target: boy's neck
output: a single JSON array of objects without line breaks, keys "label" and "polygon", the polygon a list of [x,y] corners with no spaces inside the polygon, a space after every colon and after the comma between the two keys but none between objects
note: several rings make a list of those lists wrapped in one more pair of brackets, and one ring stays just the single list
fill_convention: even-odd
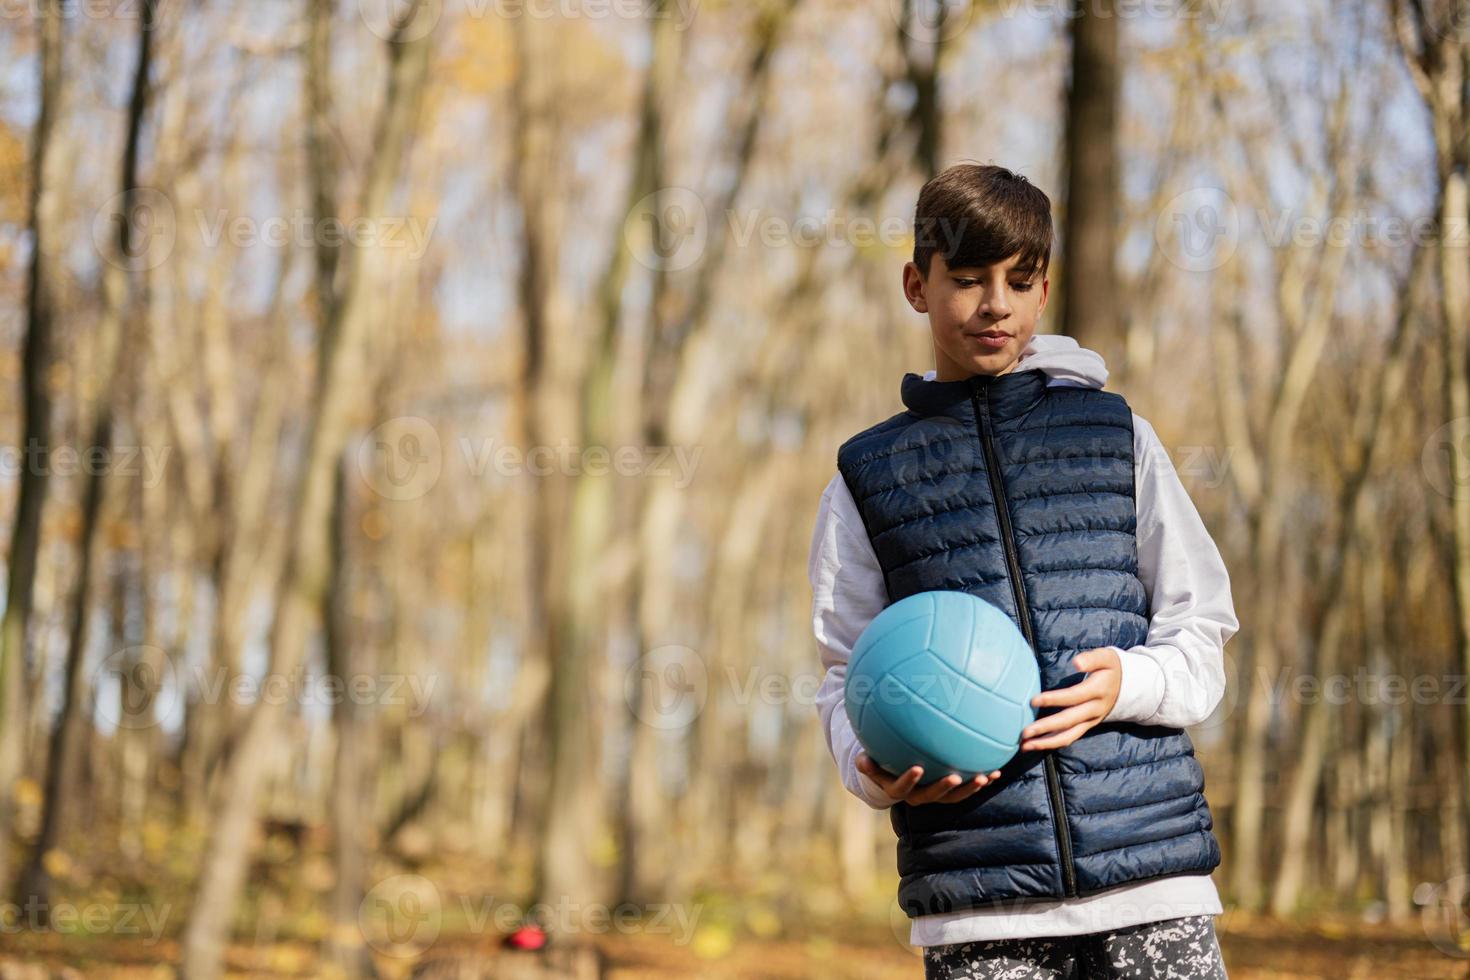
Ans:
[{"label": "boy's neck", "polygon": [[1011,362],[998,371],[968,370],[946,359],[936,359],[934,380],[942,382],[964,380],[977,375],[983,375],[998,376],[1010,373],[1020,364],[1019,359]]}]

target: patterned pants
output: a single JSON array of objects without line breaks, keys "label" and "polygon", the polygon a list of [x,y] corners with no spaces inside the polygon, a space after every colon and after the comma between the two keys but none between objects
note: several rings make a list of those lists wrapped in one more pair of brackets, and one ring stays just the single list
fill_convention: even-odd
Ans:
[{"label": "patterned pants", "polygon": [[1094,978],[1138,978],[1142,980],[1225,980],[1227,976],[1211,915],[1196,915],[1140,924],[1114,931],[1072,936],[993,940],[935,946],[924,948],[925,980],[1090,980]]}]

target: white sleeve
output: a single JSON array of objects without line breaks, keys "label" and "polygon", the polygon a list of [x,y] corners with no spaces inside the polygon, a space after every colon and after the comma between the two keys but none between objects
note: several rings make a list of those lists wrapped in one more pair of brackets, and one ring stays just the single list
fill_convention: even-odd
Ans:
[{"label": "white sleeve", "polygon": [[867,624],[888,605],[886,583],[857,507],[840,473],[833,478],[822,495],[810,549],[808,572],[813,598],[813,629],[825,673],[815,698],[827,741],[846,789],[875,809],[885,809],[895,802],[878,784],[856,767],[855,760],[862,749],[846,713],[844,691],[847,665],[853,645]]},{"label": "white sleeve", "polygon": [[1223,647],[1240,626],[1234,612],[1227,569],[1218,550],[1151,424],[1134,414],[1138,568],[1149,597],[1151,619],[1144,644],[1120,651],[1122,682],[1118,700],[1104,721],[1125,721],[1182,728],[1204,722],[1222,699],[1225,688]]}]

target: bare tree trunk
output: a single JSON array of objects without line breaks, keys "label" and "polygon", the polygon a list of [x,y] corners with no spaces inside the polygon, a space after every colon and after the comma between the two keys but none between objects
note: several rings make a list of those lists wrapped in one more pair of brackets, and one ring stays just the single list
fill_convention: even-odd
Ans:
[{"label": "bare tree trunk", "polygon": [[1339,743],[1334,757],[1338,764],[1328,770],[1331,788],[1327,796],[1327,851],[1330,856],[1331,885],[1335,893],[1344,895],[1352,893],[1357,882],[1360,864],[1360,849],[1356,845],[1356,819],[1359,806],[1357,787],[1362,768],[1361,732],[1348,733],[1339,727]]},{"label": "bare tree trunk", "polygon": [[[942,68],[947,49],[962,31],[955,29],[954,21],[969,17],[976,5],[953,4],[939,0],[905,0],[899,13],[897,41],[903,52],[905,74],[915,97],[908,124],[915,139],[913,155],[922,177],[926,180],[940,172],[943,141]],[[925,8],[922,17],[915,17],[916,9],[921,6]]]},{"label": "bare tree trunk", "polygon": [[[141,626],[136,644],[128,641],[128,656],[119,677],[120,699],[116,737],[122,783],[119,835],[119,851],[135,859],[143,854],[142,834],[160,740],[153,713],[167,665],[159,634],[159,615],[150,584],[164,579],[170,541],[166,481],[149,481],[146,471],[137,483],[137,507],[140,532],[140,549],[138,593],[141,607]],[[159,390],[150,377],[130,398],[135,407],[134,429],[145,447],[167,445],[162,416],[156,411],[150,391]],[[128,636],[125,629],[113,631],[116,637]]]},{"label": "bare tree trunk", "polygon": [[[311,625],[321,606],[329,575],[331,501],[335,464],[341,452],[352,391],[351,380],[368,314],[364,249],[346,251],[347,264],[339,301],[326,307],[321,339],[318,383],[300,486],[291,520],[286,569],[276,596],[275,619],[271,629],[269,677],[290,677],[300,669]],[[250,707],[240,739],[222,777],[222,791],[212,808],[211,831],[183,944],[182,973],[193,980],[214,980],[220,972],[229,919],[242,886],[257,816],[256,803],[285,707],[279,699],[265,699]],[[408,9],[389,43],[388,90],[374,130],[375,154],[365,180],[359,214],[371,218],[380,216],[399,173],[427,68],[430,33],[417,22],[429,10],[419,1]],[[322,70],[326,67],[312,60],[307,70]]]},{"label": "bare tree trunk", "polygon": [[[765,528],[767,496],[780,486],[775,470],[762,466],[752,469],[734,497],[740,502],[727,525],[725,542],[706,609],[704,661],[710,680],[709,696],[690,741],[690,787],[681,802],[688,839],[678,850],[692,859],[676,863],[670,886],[677,895],[689,892],[709,869],[709,858],[731,859],[730,846],[762,848],[766,833],[744,819],[742,808],[751,798],[731,787],[760,783],[760,774],[744,758],[740,715],[726,709],[724,681],[749,663],[742,654],[750,645],[744,629],[757,605],[755,586],[745,567],[747,545],[758,548],[770,538]],[[913,167],[927,174],[924,147],[938,147],[938,133],[925,133],[924,127],[939,122],[917,110],[904,117],[893,113],[879,96],[873,111],[879,117],[871,163],[846,187],[840,197],[847,209],[862,215],[881,198],[894,180]],[[802,254],[801,268],[779,302],[785,324],[756,366],[732,388],[767,386],[779,389],[804,366],[793,352],[800,349],[809,330],[803,325],[818,322],[822,292],[818,286],[816,249]],[[679,441],[702,429],[709,400],[698,394],[713,364],[697,330],[704,324],[703,308],[712,293],[712,284],[697,286],[691,311],[670,336],[695,328],[694,337],[681,339],[682,354],[673,397],[653,401],[654,406],[676,403],[684,407],[677,419],[654,414],[660,439]],[[644,505],[656,520],[647,520],[639,557],[654,556],[640,571],[646,581],[654,578],[653,569],[665,568],[680,521],[670,519],[670,507],[682,511],[686,499],[665,489],[656,501]],[[900,19],[896,40],[907,76],[927,70],[916,62],[910,20]],[[656,610],[676,600],[662,585],[643,598],[644,610]],[[900,156],[900,134],[915,130],[912,158]],[[866,274],[856,250],[846,273]],[[953,41],[952,32],[941,30],[936,45]],[[879,83],[875,92],[884,93],[896,78]],[[747,81],[745,88],[764,94],[765,87]],[[657,619],[644,613],[644,630]],[[931,64],[937,68],[943,60],[936,56]],[[663,536],[649,536],[648,530],[661,531]],[[750,100],[758,106],[762,94]],[[721,205],[733,207],[733,197]]]},{"label": "bare tree trunk", "polygon": [[[617,888],[619,901],[639,902],[661,891],[660,872],[667,869],[665,862],[649,859],[648,850],[659,834],[664,798],[658,766],[658,746],[663,732],[645,721],[647,673],[641,673],[637,681],[625,692],[630,700],[631,742],[625,787],[618,807],[620,867]],[[626,196],[629,207],[662,188],[664,165],[664,114],[678,69],[678,38],[662,8],[648,22],[653,55],[644,81],[636,162]],[[587,394],[600,403],[589,405],[589,419],[608,410],[624,286],[629,262],[628,239],[619,228],[615,234],[612,258],[602,284],[603,329],[598,361]],[[654,269],[654,298],[649,304],[650,335],[657,335],[666,299],[666,276],[661,269]],[[635,608],[628,618],[635,628],[635,651],[640,657],[646,654],[644,633],[637,629],[639,607],[644,599],[637,586],[626,598]],[[631,488],[627,508],[640,531],[641,485]]]},{"label": "bare tree trunk", "polygon": [[48,0],[39,17],[40,44],[38,89],[40,106],[32,138],[28,203],[28,229],[32,243],[27,283],[27,327],[22,355],[24,424],[18,499],[10,536],[5,607],[0,624],[0,893],[9,881],[9,848],[3,844],[10,839],[13,785],[20,774],[26,727],[25,703],[21,696],[25,680],[26,640],[32,605],[43,508],[47,487],[47,468],[30,455],[49,443],[51,401],[47,386],[52,332],[52,301],[47,264],[54,252],[50,237],[53,208],[49,203],[47,167],[61,98],[64,24],[60,0]]},{"label": "bare tree trunk", "polygon": [[[1380,697],[1361,708],[1372,730],[1375,781],[1369,801],[1371,812],[1368,820],[1378,859],[1381,887],[1390,920],[1403,925],[1413,917],[1413,840],[1417,835],[1412,824],[1410,792],[1417,751],[1415,697],[1396,703]],[[1362,520],[1361,604],[1367,650],[1364,660],[1370,664],[1389,662],[1394,646],[1388,613],[1396,598],[1390,590],[1389,550],[1381,520],[1364,514]],[[1456,787],[1450,786],[1445,796],[1453,798]],[[1352,901],[1350,892],[1341,898]],[[1387,508],[1374,508],[1377,514]]]},{"label": "bare tree trunk", "polygon": [[1119,210],[1118,121],[1120,78],[1118,17],[1111,0],[1084,5],[1072,22],[1072,76],[1069,90],[1066,129],[1067,196],[1065,210],[1062,282],[1062,331],[1084,346],[1101,352],[1108,361],[1121,363],[1122,342],[1117,303],[1110,299],[1118,294],[1115,262]]},{"label": "bare tree trunk", "polygon": [[[1286,338],[1279,371],[1271,379],[1259,450],[1245,415],[1247,373],[1240,357],[1247,344],[1243,310],[1233,312],[1229,328],[1214,330],[1215,374],[1226,436],[1242,439],[1229,474],[1249,513],[1251,585],[1250,622],[1254,623],[1242,670],[1244,711],[1235,753],[1235,796],[1231,810],[1232,886],[1237,901],[1250,910],[1261,907],[1266,899],[1263,883],[1263,834],[1269,758],[1267,736],[1274,706],[1263,683],[1275,678],[1282,663],[1282,644],[1273,626],[1283,620],[1284,600],[1273,583],[1279,581],[1287,515],[1284,488],[1289,476],[1299,420],[1331,334],[1337,287],[1349,252],[1345,243],[1329,241],[1320,244],[1292,243],[1277,254],[1277,293]],[[1358,200],[1351,174],[1356,158],[1346,147],[1348,87],[1343,79],[1326,123],[1327,156],[1335,162],[1331,174],[1313,178],[1311,206],[1343,221]],[[1241,276],[1238,255],[1226,267],[1230,276]]]},{"label": "bare tree trunk", "polygon": [[1370,867],[1380,883],[1388,865],[1390,852],[1397,846],[1392,839],[1393,826],[1391,822],[1386,790],[1390,779],[1391,748],[1394,737],[1391,723],[1384,712],[1374,711],[1370,714],[1369,735],[1364,755],[1365,819]]},{"label": "bare tree trunk", "polygon": [[[287,404],[285,357],[268,357],[250,426],[245,456],[236,469],[227,451],[220,454],[211,479],[213,508],[201,512],[200,520],[209,541],[208,569],[214,600],[209,663],[218,681],[232,682],[239,672],[246,613],[256,582],[279,582],[284,559],[280,538],[273,534],[267,520],[272,483],[277,473],[274,457]],[[205,819],[211,782],[228,756],[229,741],[236,732],[239,707],[232,697],[218,703],[194,705],[190,708],[183,762],[185,819],[194,824]],[[279,347],[284,348],[287,317],[279,307],[286,271],[283,265],[267,322]],[[177,405],[171,414],[178,420],[189,411],[188,404]]]},{"label": "bare tree trunk", "polygon": [[[1462,672],[1470,672],[1470,455],[1464,448],[1470,444],[1470,279],[1470,259],[1464,247],[1465,230],[1470,220],[1470,194],[1467,190],[1467,170],[1470,166],[1470,98],[1464,90],[1470,49],[1464,31],[1456,28],[1465,15],[1463,2],[1425,3],[1390,0],[1397,39],[1411,77],[1430,113],[1436,152],[1439,187],[1440,280],[1444,343],[1442,352],[1444,413],[1449,433],[1447,441],[1451,486],[1451,570],[1455,616],[1455,636]],[[1459,747],[1462,764],[1470,763],[1470,708],[1467,704],[1458,714]],[[1470,815],[1470,797],[1461,800],[1461,820]],[[1470,794],[1470,779],[1461,785]],[[1467,832],[1463,827],[1458,835],[1463,841]]]},{"label": "bare tree trunk", "polygon": [[[1338,507],[1339,530],[1324,560],[1329,570],[1322,591],[1323,614],[1317,628],[1313,646],[1318,653],[1316,675],[1325,679],[1339,670],[1341,649],[1346,639],[1348,564],[1354,541],[1370,531],[1371,516],[1365,504],[1372,496],[1365,491],[1377,453],[1384,442],[1385,414],[1398,404],[1407,385],[1409,360],[1418,349],[1411,332],[1418,321],[1418,301],[1430,268],[1430,251],[1419,246],[1412,257],[1409,278],[1384,363],[1376,370],[1376,383],[1369,388],[1366,406],[1359,411],[1347,450],[1350,461]],[[1282,917],[1295,911],[1311,857],[1309,847],[1323,768],[1326,762],[1331,717],[1339,708],[1327,698],[1318,698],[1304,706],[1302,729],[1296,767],[1286,794],[1281,857],[1271,899],[1272,913]]]},{"label": "bare tree trunk", "polygon": [[[640,434],[645,445],[696,445],[711,406],[709,373],[715,362],[706,346],[708,315],[728,244],[725,234],[710,240],[681,316],[671,322],[661,314],[668,304],[669,283],[663,269],[655,270],[654,299],[650,306],[649,339],[644,368],[646,400],[641,409]],[[692,868],[671,860],[672,843],[665,832],[671,810],[658,775],[662,731],[645,720],[640,699],[647,693],[641,683],[634,688],[632,749],[623,822],[621,898],[637,902],[666,892],[673,871],[687,879]],[[691,491],[664,480],[644,481],[635,488],[638,575],[633,620],[640,653],[676,640],[670,633],[677,601],[673,559]],[[786,29],[799,7],[799,0],[788,0],[765,9],[756,22],[751,52],[739,88],[749,94],[742,117],[734,122],[733,175],[712,214],[731,214],[744,188],[771,97],[771,66]],[[910,61],[910,79],[937,99],[938,76]],[[698,725],[718,725],[717,689]],[[924,127],[929,163],[933,164],[938,144],[938,132]],[[661,184],[662,152],[654,144],[655,184]],[[939,45],[935,45],[933,71],[937,73]],[[706,657],[706,671],[714,670],[715,662]],[[937,117],[926,117],[930,126],[938,126]]]},{"label": "bare tree trunk", "polygon": [[[283,304],[295,251],[283,249],[260,333],[262,354],[249,373],[259,378],[252,412],[247,414],[239,361],[248,351],[231,347],[228,316],[221,299],[231,292],[226,272],[233,255],[217,248],[208,254],[207,291],[202,310],[180,312],[174,306],[159,324],[150,356],[155,363],[181,477],[182,498],[191,520],[173,522],[178,535],[193,539],[179,548],[205,568],[212,602],[208,665],[210,683],[226,684],[239,674],[245,612],[257,582],[277,583],[284,550],[281,531],[267,517],[282,416],[287,409],[287,374],[290,368],[290,313]],[[206,819],[208,791],[236,724],[235,700],[188,704],[179,761],[182,777],[182,820],[199,828]],[[184,113],[174,102],[166,108],[160,138],[166,149],[179,147]],[[203,209],[204,203],[190,193],[194,186],[173,176],[179,186],[177,209]],[[186,239],[176,243],[172,268],[187,271]],[[226,149],[227,175],[237,172],[238,147]],[[208,391],[206,414],[200,388]]]},{"label": "bare tree trunk", "polygon": [[[1456,642],[1460,655],[1462,672],[1470,673],[1470,455],[1464,447],[1470,446],[1470,352],[1470,259],[1462,246],[1446,243],[1440,249],[1444,336],[1443,356],[1444,413],[1450,430],[1448,459],[1451,479],[1452,574]],[[1470,210],[1466,168],[1460,164],[1443,178],[1440,222],[1453,243],[1461,242]],[[1462,760],[1470,760],[1470,707],[1462,707],[1459,713],[1460,751]]]},{"label": "bare tree trunk", "polygon": [[[326,956],[348,979],[376,977],[377,973],[357,922],[364,895],[368,864],[364,838],[370,812],[366,806],[364,761],[370,736],[364,706],[345,694],[332,705],[335,728],[335,756],[330,807],[333,830],[333,858],[335,877],[332,901],[332,924],[326,944]],[[353,690],[354,677],[366,676],[362,663],[365,652],[360,638],[354,635],[351,620],[351,582],[347,569],[348,556],[346,542],[351,510],[347,495],[348,453],[344,453],[338,462],[331,522],[332,563],[324,613],[328,675],[336,678],[344,693]]]},{"label": "bare tree trunk", "polygon": [[[1318,856],[1313,853],[1317,795],[1337,708],[1322,697],[1305,705],[1297,765],[1289,782],[1283,816],[1281,853],[1271,899],[1271,912],[1284,918],[1295,911],[1310,867],[1318,863]],[[1330,601],[1314,644],[1318,654],[1314,674],[1320,678],[1328,678],[1337,673],[1342,646],[1347,639],[1344,621],[1347,614],[1340,597],[1341,579],[1347,579],[1347,568],[1334,572],[1334,585],[1329,591]],[[1356,529],[1354,514],[1345,513],[1342,520],[1353,525],[1341,533],[1348,538]],[[1348,563],[1345,555],[1340,561],[1344,567]]]},{"label": "bare tree trunk", "polygon": [[[584,901],[591,884],[590,838],[597,807],[596,740],[591,716],[596,698],[588,679],[593,660],[586,653],[597,632],[591,618],[599,556],[595,546],[606,534],[604,499],[588,492],[588,481],[573,481],[567,473],[527,474],[531,485],[528,561],[528,644],[516,686],[526,693],[545,694],[542,724],[524,733],[519,792],[525,805],[517,815],[533,821],[535,864],[532,891],[538,901]],[[555,279],[554,223],[549,215],[551,168],[555,165],[552,126],[540,105],[548,98],[546,81],[534,68],[543,58],[540,26],[518,17],[512,27],[519,61],[511,93],[516,149],[510,180],[522,217],[522,263],[518,280],[518,299],[523,321],[523,351],[517,419],[526,452],[556,443],[558,434],[583,431],[582,405],[553,380],[550,297]]]},{"label": "bare tree trunk", "polygon": [[[1465,766],[1458,757],[1456,740],[1453,736],[1444,737],[1435,725],[1431,730],[1431,744],[1445,749],[1436,753],[1432,776],[1444,791],[1438,795],[1439,803],[1433,812],[1437,813],[1438,833],[1436,838],[1443,869],[1464,869],[1470,859],[1469,849],[1464,834],[1463,801],[1467,795]],[[1447,726],[1458,732],[1457,726]]]},{"label": "bare tree trunk", "polygon": [[[45,858],[58,844],[68,825],[70,815],[82,809],[76,805],[77,774],[90,723],[84,711],[88,683],[82,668],[88,639],[93,571],[101,545],[96,535],[111,467],[103,465],[86,467],[82,523],[78,544],[79,568],[71,597],[71,624],[64,676],[62,710],[51,735],[40,833],[20,882],[20,902],[34,901],[44,916],[50,905],[51,880]],[[104,461],[111,458],[118,363],[124,330],[136,317],[130,294],[129,267],[134,255],[133,240],[142,124],[148,105],[151,55],[157,5],[149,4],[141,21],[120,177],[120,211],[113,216],[115,237],[103,271],[104,306],[97,338],[98,376],[88,444],[85,449]]]},{"label": "bare tree trunk", "polygon": [[[519,375],[513,389],[512,432],[524,452],[542,444],[548,433],[547,420],[552,385],[550,291],[556,278],[555,222],[548,214],[551,199],[543,186],[555,164],[549,122],[537,108],[538,100],[546,98],[537,66],[542,63],[534,27],[526,18],[517,18],[511,27],[518,63],[508,95],[514,145],[507,178],[521,215],[521,262],[517,277],[517,302],[522,321]],[[519,707],[546,704],[555,663],[547,624],[560,604],[559,558],[555,550],[563,526],[566,492],[565,482],[555,474],[539,477],[527,471],[522,479],[525,602],[523,652],[514,683],[515,693],[501,729],[515,737],[515,772],[510,819],[512,836],[529,851],[536,851],[543,829],[540,818],[550,804],[547,798],[545,724],[532,724]]]}]

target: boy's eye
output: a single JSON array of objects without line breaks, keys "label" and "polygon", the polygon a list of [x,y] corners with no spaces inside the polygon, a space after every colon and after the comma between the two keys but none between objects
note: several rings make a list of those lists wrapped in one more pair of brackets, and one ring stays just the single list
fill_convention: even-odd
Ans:
[{"label": "boy's eye", "polygon": [[[957,278],[954,280],[959,288],[970,288],[979,284],[979,280],[971,278]],[[1029,281],[1011,282],[1012,289],[1021,292],[1031,291],[1033,283]]]}]

